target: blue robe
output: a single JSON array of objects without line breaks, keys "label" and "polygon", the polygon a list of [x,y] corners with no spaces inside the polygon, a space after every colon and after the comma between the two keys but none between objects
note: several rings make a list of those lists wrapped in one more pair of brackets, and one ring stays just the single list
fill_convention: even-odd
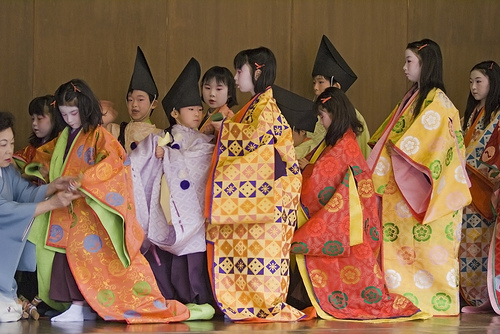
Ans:
[{"label": "blue robe", "polygon": [[32,223],[37,203],[44,200],[48,185],[43,185],[38,187],[23,179],[15,167],[11,165],[1,169],[2,173],[0,179],[0,255],[0,292],[0,298],[17,298],[16,294],[17,286],[14,279],[14,275],[20,263],[24,264],[19,269],[34,271],[36,266],[34,248],[32,244],[26,245],[27,236]]}]

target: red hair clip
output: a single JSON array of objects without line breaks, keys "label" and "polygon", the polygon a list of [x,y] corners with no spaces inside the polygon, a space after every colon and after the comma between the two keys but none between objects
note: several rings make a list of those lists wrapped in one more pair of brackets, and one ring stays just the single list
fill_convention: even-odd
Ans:
[{"label": "red hair clip", "polygon": [[323,98],[321,100],[322,105],[323,104],[332,98],[330,97],[332,96],[327,96],[329,97]]},{"label": "red hair clip", "polygon": [[81,92],[81,91],[76,85],[71,82],[70,82],[73,87],[74,92]]},{"label": "red hair clip", "polygon": [[427,44],[423,44],[425,45],[421,45],[417,50],[419,51],[429,45]]},{"label": "red hair clip", "polygon": [[54,100],[54,101],[50,103],[50,106],[54,107],[55,109],[56,105],[56,100]]},{"label": "red hair clip", "polygon": [[260,68],[265,66],[265,64],[259,65],[259,64],[255,62],[254,65],[256,66],[256,70],[259,70]]}]

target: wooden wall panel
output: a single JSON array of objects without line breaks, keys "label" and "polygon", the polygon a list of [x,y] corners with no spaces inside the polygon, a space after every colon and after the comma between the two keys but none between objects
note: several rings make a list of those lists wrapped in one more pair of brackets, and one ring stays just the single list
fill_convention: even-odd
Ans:
[{"label": "wooden wall panel", "polygon": [[[43,0],[35,2],[35,79],[34,96],[55,92],[59,85],[74,78],[80,78],[86,81],[100,99],[111,100],[119,112],[119,121],[129,119],[126,107],[126,95],[133,69],[136,53],[136,47],[139,45],[145,54],[157,85],[160,92],[165,91],[166,71],[165,57],[167,46],[164,42],[167,35],[167,3],[161,0],[138,1],[134,0],[120,1],[104,1],[96,0],[74,1]],[[165,124],[164,117],[161,111],[153,113],[153,119],[162,128]]]},{"label": "wooden wall panel", "polygon": [[306,97],[314,97],[311,74],[318,47],[323,34],[329,38],[358,77],[347,93],[354,106],[363,114],[372,134],[386,117],[407,89],[406,79],[402,70],[404,59],[404,49],[406,45],[406,31],[407,27],[406,2],[398,0],[374,1],[367,0],[351,1],[319,0],[315,1],[294,0],[293,7],[292,45],[291,90]]},{"label": "wooden wall panel", "polygon": [[497,22],[500,16],[500,1],[494,0],[471,1],[433,0],[410,0],[408,20],[409,24],[409,42],[426,38],[430,38],[439,44],[443,55],[444,69],[444,82],[447,90],[447,94],[463,115],[469,91],[469,81],[470,69],[479,62],[487,60],[493,60],[500,64],[500,35]]},{"label": "wooden wall panel", "polygon": [[[211,67],[215,65],[228,67],[234,74],[233,59],[241,50],[263,46],[270,48],[277,59],[278,68],[276,82],[288,82],[290,77],[290,65],[291,59],[290,50],[291,2],[281,0],[261,0],[245,1],[223,0],[185,0],[183,1],[169,1],[168,14],[167,69],[169,75],[168,88],[170,86],[190,58],[194,57],[200,62],[202,69],[202,74]],[[241,107],[249,100],[250,96],[238,93],[238,101]]]},{"label": "wooden wall panel", "polygon": [[0,11],[3,15],[0,24],[0,111],[9,111],[15,115],[16,119],[15,127],[16,135],[16,147],[23,147],[27,142],[27,138],[31,132],[31,123],[28,111],[28,104],[31,99],[33,86],[33,24],[32,20],[33,14],[33,3],[29,0],[20,0],[16,1],[0,1]]},{"label": "wooden wall panel", "polygon": [[[56,0],[0,0],[3,19],[0,23],[1,48],[0,53],[0,110],[9,110],[17,114],[16,149],[26,145],[31,130],[27,106],[34,96],[51,93],[62,83],[76,77],[86,80],[100,98],[113,101],[120,114],[118,121],[128,120],[125,98],[134,63],[136,46],[140,45],[145,53],[159,89],[161,100],[191,56],[197,58],[204,72],[213,65],[227,66],[233,72],[233,57],[242,49],[267,46],[275,53],[278,64],[276,83],[306,97],[313,98],[311,72],[318,45],[323,34],[329,37],[359,77],[347,94],[366,119],[372,133],[378,127],[409,86],[402,72],[404,48],[408,42],[426,37],[436,40],[443,49],[445,68],[445,82],[450,97],[461,111],[468,93],[469,70],[475,63],[487,59],[500,60],[500,35],[495,28],[500,12],[500,1],[492,0],[473,1],[463,0],[388,0],[382,1],[360,0],[254,0],[250,1],[218,0],[124,0],[117,1],[85,0],[62,1]],[[160,128],[168,125],[160,105],[153,115],[153,120]],[[240,106],[248,101],[249,96],[239,94]]]}]

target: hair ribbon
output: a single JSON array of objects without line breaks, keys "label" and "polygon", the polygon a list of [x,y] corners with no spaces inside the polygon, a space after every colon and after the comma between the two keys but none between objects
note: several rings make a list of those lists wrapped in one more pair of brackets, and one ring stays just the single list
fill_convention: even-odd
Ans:
[{"label": "hair ribbon", "polygon": [[420,46],[420,48],[419,46],[417,50],[419,51],[427,46],[428,46],[428,44],[424,44]]},{"label": "hair ribbon", "polygon": [[332,96],[327,96],[329,97],[323,98],[321,100],[322,105],[323,104],[332,98],[330,97]]},{"label": "hair ribbon", "polygon": [[74,92],[81,92],[81,90],[72,82],[70,82],[73,88]]},{"label": "hair ribbon", "polygon": [[261,65],[256,62],[253,64],[256,66],[256,70],[259,70],[260,68],[265,66],[265,64],[263,64]]},{"label": "hair ribbon", "polygon": [[56,100],[55,100],[51,102],[50,105],[51,106],[55,108],[56,106]]},{"label": "hair ribbon", "polygon": [[493,68],[494,62],[491,62],[491,63],[489,67],[490,70],[494,69]]}]

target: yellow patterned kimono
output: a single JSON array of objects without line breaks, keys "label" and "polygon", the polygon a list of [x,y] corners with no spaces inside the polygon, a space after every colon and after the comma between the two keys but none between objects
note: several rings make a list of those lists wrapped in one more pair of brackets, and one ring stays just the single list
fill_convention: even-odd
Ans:
[{"label": "yellow patterned kimono", "polygon": [[79,132],[73,142],[66,157],[64,155],[69,136],[68,127],[54,140],[40,147],[31,165],[27,165],[27,172],[34,167],[42,165],[49,171],[49,182],[62,175],[76,176],[83,175],[80,189],[87,197],[75,200],[69,208],[61,208],[37,217],[29,236],[29,240],[36,244],[40,298],[49,303],[48,292],[51,278],[52,260],[56,252],[65,253],[72,273],[80,291],[90,306],[105,320],[120,320],[129,323],[183,321],[189,317],[189,312],[185,306],[176,301],[165,301],[158,288],[149,264],[139,251],[144,237],[142,229],[136,218],[130,166],[130,162],[122,147],[109,132],[99,126],[87,133]]},{"label": "yellow patterned kimono", "polygon": [[406,104],[398,105],[372,138],[376,143],[368,162],[373,171],[373,179],[376,192],[381,198],[381,219],[383,227],[383,245],[382,252],[383,264],[387,285],[390,291],[404,295],[423,311],[434,315],[451,316],[459,314],[458,261],[458,250],[460,242],[461,223],[463,207],[470,203],[471,199],[465,167],[464,150],[465,150],[458,111],[442,90],[433,88],[428,94],[417,117],[412,116],[418,91],[408,93],[404,100]]},{"label": "yellow patterned kimono", "polygon": [[272,96],[272,91],[269,87],[265,92],[257,95],[230,120],[226,120],[222,124],[212,162],[212,174],[209,178],[207,190],[206,215],[209,219],[207,230],[209,268],[217,304],[231,320],[272,321],[293,321],[302,318],[304,314],[285,303],[289,281],[289,257],[290,245],[296,223],[296,214],[301,185],[301,174],[295,158],[291,130]]}]

